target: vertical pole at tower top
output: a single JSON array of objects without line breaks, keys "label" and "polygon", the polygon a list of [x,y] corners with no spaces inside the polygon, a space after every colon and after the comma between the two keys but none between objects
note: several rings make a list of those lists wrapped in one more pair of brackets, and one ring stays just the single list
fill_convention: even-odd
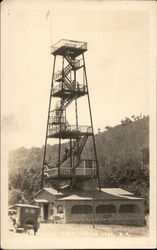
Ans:
[{"label": "vertical pole at tower top", "polygon": [[89,95],[88,83],[87,79],[86,68],[85,63],[84,52],[83,54],[84,70],[86,83],[87,89],[88,102],[89,106],[90,119],[91,123],[92,131],[93,142],[95,157],[96,161],[97,173],[98,181],[99,191],[101,191],[100,179],[99,174],[98,159],[97,157],[96,146],[94,132],[93,124],[92,115],[90,100]]},{"label": "vertical pole at tower top", "polygon": [[43,187],[43,183],[44,171],[44,167],[46,155],[47,140],[48,132],[49,116],[50,116],[51,100],[51,93],[53,85],[53,80],[54,76],[55,66],[56,56],[54,57],[53,68],[52,74],[51,85],[50,93],[49,102],[48,114],[47,119],[46,134],[45,138],[44,153],[43,158],[42,169],[42,173],[41,186],[41,190]]}]

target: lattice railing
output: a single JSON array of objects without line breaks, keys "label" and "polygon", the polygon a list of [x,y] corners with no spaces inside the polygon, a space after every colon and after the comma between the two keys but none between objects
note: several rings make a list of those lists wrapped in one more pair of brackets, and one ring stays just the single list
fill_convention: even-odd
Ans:
[{"label": "lattice railing", "polygon": [[87,92],[87,87],[84,85],[77,83],[76,85],[72,85],[68,84],[70,85],[59,83],[61,84],[59,84],[52,88],[52,95],[55,94],[60,91],[72,91],[83,92]]},{"label": "lattice railing", "polygon": [[91,126],[87,126],[79,125],[78,127],[75,125],[70,125],[66,126],[66,124],[61,124],[61,127],[60,125],[52,126],[50,124],[49,129],[49,135],[51,135],[57,133],[61,131],[62,132],[67,132],[65,131],[72,132],[76,132],[88,134],[88,133],[91,134],[92,132],[92,128]]},{"label": "lattice railing", "polygon": [[60,41],[54,44],[51,48],[51,53],[53,53],[59,49],[59,48],[63,47],[74,48],[78,49],[87,50],[87,44],[86,42],[76,41],[64,39],[61,39]]}]

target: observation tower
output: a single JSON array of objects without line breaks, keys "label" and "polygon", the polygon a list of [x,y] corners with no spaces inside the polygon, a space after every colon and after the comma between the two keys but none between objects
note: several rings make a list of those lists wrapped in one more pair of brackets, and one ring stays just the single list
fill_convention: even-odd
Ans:
[{"label": "observation tower", "polygon": [[[87,50],[87,43],[78,41],[68,40],[63,39],[52,46],[51,53],[54,57],[52,77],[49,102],[47,123],[43,161],[42,174],[42,188],[48,185],[50,186],[54,183],[57,184],[57,189],[59,192],[64,183],[68,181],[70,186],[70,191],[75,187],[90,189],[90,184],[91,180],[96,180],[97,186],[100,189],[99,170],[93,126],[91,107],[88,86],[85,61],[84,54]],[[78,101],[82,98],[86,98],[87,102],[87,110],[82,110],[80,111],[89,116],[89,124],[83,125],[79,123],[79,116]],[[58,153],[57,157],[53,163],[47,156],[48,148],[48,140],[54,140],[54,144],[58,145],[57,149]],[[93,138],[89,141],[93,144],[93,150],[92,157],[84,158],[82,157],[82,153],[89,137]],[[68,115],[70,111],[74,113],[73,123],[68,121]],[[66,141],[66,147],[64,146]]]}]

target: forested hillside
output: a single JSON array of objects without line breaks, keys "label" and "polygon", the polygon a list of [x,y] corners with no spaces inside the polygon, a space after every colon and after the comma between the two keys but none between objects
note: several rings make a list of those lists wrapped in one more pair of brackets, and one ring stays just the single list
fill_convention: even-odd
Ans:
[{"label": "forested hillside", "polygon": [[[145,202],[146,206],[146,211],[148,211],[149,191],[149,116],[136,119],[131,119],[127,118],[121,121],[121,124],[111,128],[112,127],[106,126],[105,131],[95,135],[101,182],[102,187],[120,187],[132,192],[137,196],[146,198]],[[41,179],[41,174],[43,154],[43,148],[35,148],[27,149],[23,147],[10,152],[9,157],[9,204],[12,204],[21,200],[29,202],[32,200],[34,194],[40,189]],[[48,145],[48,159],[53,162],[57,157],[57,145],[52,146]],[[93,150],[91,142],[92,138],[89,138],[85,147],[82,157],[85,158],[92,155]],[[63,151],[66,145],[65,143]]]}]

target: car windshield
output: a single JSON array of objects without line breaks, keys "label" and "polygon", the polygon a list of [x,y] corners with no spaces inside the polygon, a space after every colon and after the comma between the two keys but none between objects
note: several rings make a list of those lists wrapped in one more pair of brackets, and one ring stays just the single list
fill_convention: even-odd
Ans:
[{"label": "car windshield", "polygon": [[34,214],[36,213],[36,209],[30,208],[23,208],[23,210],[25,213]]}]

